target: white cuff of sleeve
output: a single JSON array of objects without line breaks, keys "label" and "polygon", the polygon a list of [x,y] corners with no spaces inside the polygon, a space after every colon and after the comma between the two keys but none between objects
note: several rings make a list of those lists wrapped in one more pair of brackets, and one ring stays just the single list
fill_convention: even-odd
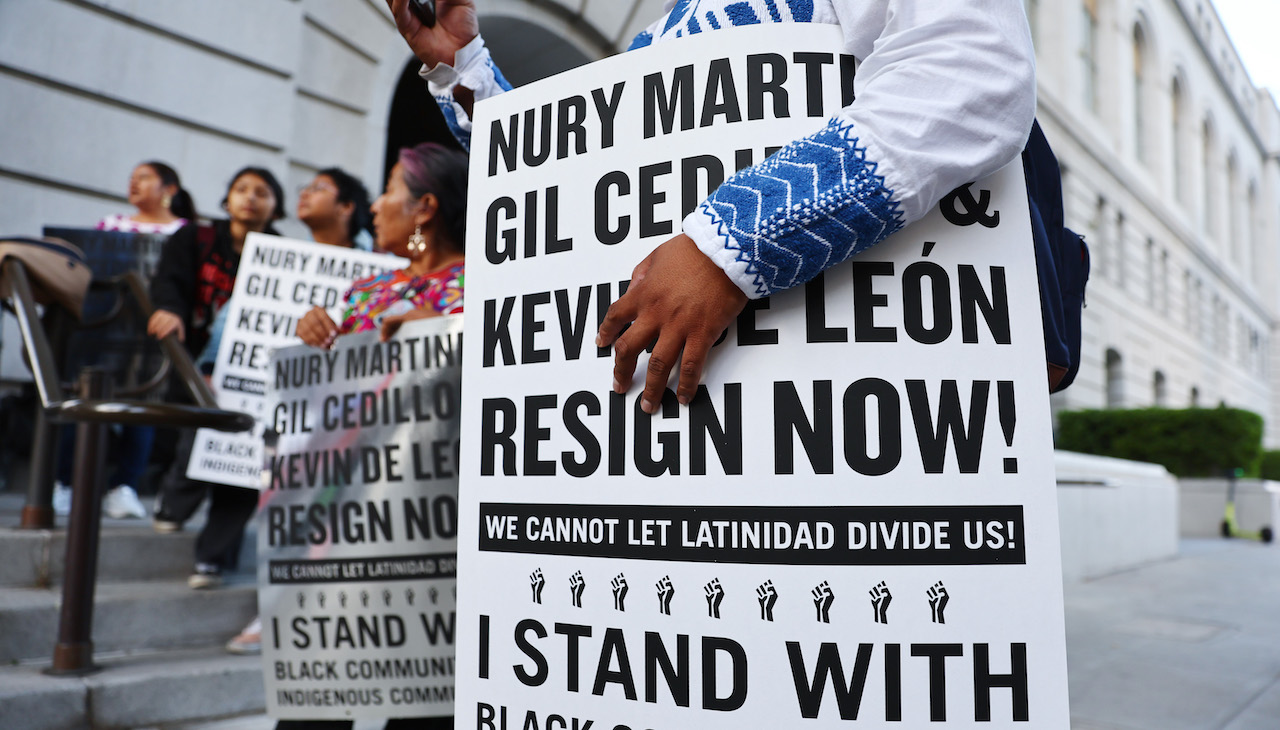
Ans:
[{"label": "white cuff of sleeve", "polygon": [[466,45],[457,51],[453,65],[441,62],[429,70],[425,65],[419,70],[419,76],[427,81],[430,93],[434,96],[452,94],[452,90],[458,83],[469,89],[476,90],[485,82],[484,76],[491,74],[488,63],[489,53],[481,36],[477,35]]},{"label": "white cuff of sleeve", "polygon": [[741,249],[729,231],[728,226],[710,207],[703,203],[685,218],[682,225],[683,232],[693,240],[701,252],[710,258],[749,299],[758,299],[768,294],[758,283],[759,277],[748,270],[748,262],[739,259]]}]

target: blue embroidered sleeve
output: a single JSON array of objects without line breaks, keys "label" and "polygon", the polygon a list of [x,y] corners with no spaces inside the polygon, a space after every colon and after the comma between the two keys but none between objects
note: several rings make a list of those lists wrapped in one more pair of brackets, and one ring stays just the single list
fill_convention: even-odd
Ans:
[{"label": "blue embroidered sleeve", "polygon": [[470,150],[472,122],[464,107],[455,99],[454,88],[460,85],[472,90],[475,100],[485,99],[510,90],[512,87],[494,63],[481,37],[477,37],[456,54],[454,66],[442,63],[431,69],[423,68],[418,74],[427,81],[429,91],[440,109],[451,132],[465,149]]},{"label": "blue embroidered sleeve", "polygon": [[753,299],[804,283],[826,269],[880,242],[903,226],[903,218],[894,197],[858,139],[853,125],[837,116],[818,132],[789,144],[761,164],[742,170],[724,183],[685,220],[684,231]]}]

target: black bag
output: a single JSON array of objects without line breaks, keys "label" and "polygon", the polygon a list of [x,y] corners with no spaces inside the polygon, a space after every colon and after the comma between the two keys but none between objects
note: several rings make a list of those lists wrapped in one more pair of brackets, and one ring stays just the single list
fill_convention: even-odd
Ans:
[{"label": "black bag", "polygon": [[1024,164],[1039,283],[1049,387],[1051,392],[1061,391],[1073,382],[1080,364],[1082,311],[1085,305],[1085,291],[1090,269],[1089,250],[1082,237],[1065,227],[1060,166],[1039,125],[1035,122],[1022,157]]}]

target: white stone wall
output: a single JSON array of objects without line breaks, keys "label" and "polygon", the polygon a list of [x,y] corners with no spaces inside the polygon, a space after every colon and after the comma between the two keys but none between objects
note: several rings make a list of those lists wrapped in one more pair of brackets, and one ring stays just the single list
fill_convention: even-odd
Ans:
[{"label": "white stone wall", "polygon": [[[203,215],[216,217],[230,176],[246,164],[272,169],[284,186],[290,218],[277,226],[287,235],[305,236],[305,228],[292,217],[298,189],[320,168],[337,165],[362,177],[374,195],[381,186],[391,100],[411,54],[396,31],[383,0],[0,0],[0,235],[38,235],[44,225],[90,226],[106,214],[128,211],[125,187],[134,164],[156,158],[176,167]],[[514,37],[494,40],[534,57],[547,51],[532,43],[520,46],[523,23],[547,30],[588,58],[598,58],[622,47],[659,12],[662,0],[566,0],[534,3],[523,0],[479,0],[482,22],[498,18]],[[29,379],[19,355],[19,339],[11,317],[4,315],[0,340],[0,381]]]}]

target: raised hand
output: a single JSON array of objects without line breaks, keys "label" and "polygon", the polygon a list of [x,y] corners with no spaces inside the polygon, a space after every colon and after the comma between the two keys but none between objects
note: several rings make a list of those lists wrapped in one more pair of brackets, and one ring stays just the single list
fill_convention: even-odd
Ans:
[{"label": "raised hand", "polygon": [[457,52],[479,34],[475,3],[471,0],[436,0],[436,24],[429,28],[410,10],[408,0],[386,0],[398,30],[418,59],[430,68],[442,62],[452,65]]},{"label": "raised hand", "polygon": [[659,246],[635,268],[628,291],[610,306],[598,331],[596,345],[600,347],[613,346],[615,359],[612,388],[615,392],[624,393],[630,388],[639,356],[651,343],[655,345],[649,359],[641,401],[642,410],[652,415],[657,411],[672,371],[680,361],[677,399],[686,406],[695,396],[710,348],[743,309],[747,300],[746,296],[715,263],[700,251],[692,240],[681,233]]}]

